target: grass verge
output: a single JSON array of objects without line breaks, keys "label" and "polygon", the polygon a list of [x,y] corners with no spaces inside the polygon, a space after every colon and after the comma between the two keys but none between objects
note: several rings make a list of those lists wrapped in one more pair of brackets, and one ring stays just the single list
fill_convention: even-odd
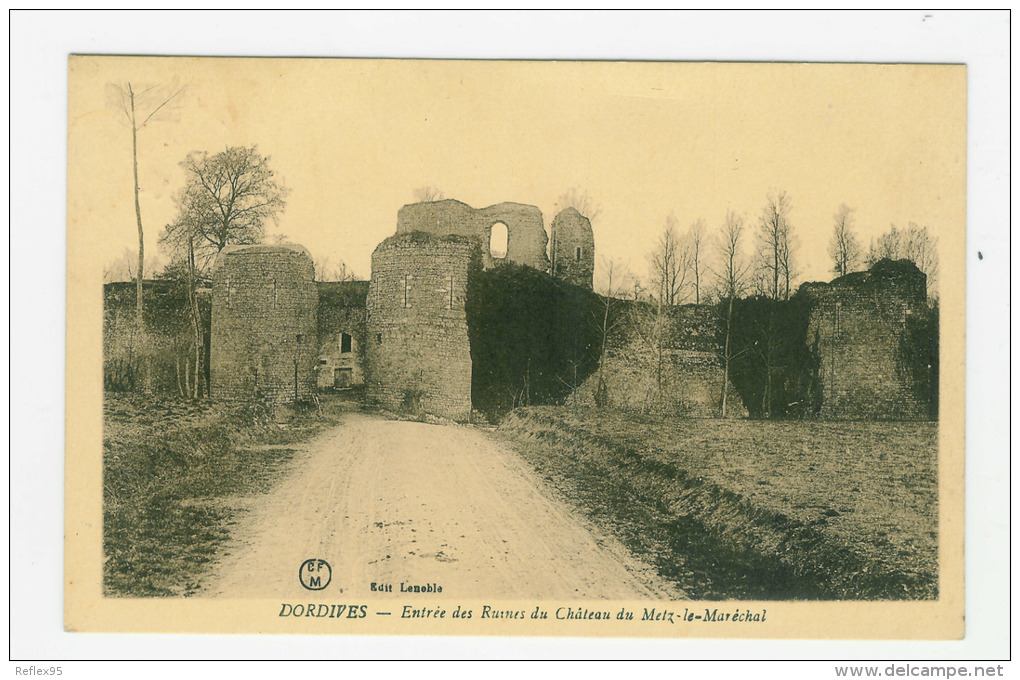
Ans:
[{"label": "grass verge", "polygon": [[810,421],[666,420],[606,410],[575,410],[559,407],[532,407],[511,412],[498,429],[545,477],[601,526],[658,567],[660,573],[697,599],[930,599],[938,596],[937,485],[937,423],[843,423]]},{"label": "grass verge", "polygon": [[336,419],[309,411],[289,411],[285,417],[257,405],[233,405],[110,395],[104,401],[103,509],[104,513],[104,594],[108,596],[189,596],[201,591],[201,576],[220,544],[226,540],[246,497],[267,491],[296,451],[290,446],[308,438]]}]

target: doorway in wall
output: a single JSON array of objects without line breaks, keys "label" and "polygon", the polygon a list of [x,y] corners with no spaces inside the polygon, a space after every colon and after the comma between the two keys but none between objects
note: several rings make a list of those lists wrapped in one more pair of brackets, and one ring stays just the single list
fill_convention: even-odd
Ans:
[{"label": "doorway in wall", "polygon": [[348,367],[346,368],[334,368],[334,389],[346,389],[351,387],[353,383],[353,369]]}]

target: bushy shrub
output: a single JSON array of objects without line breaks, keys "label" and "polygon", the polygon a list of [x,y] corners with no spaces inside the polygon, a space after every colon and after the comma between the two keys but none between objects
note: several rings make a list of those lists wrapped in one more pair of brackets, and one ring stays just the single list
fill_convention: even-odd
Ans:
[{"label": "bushy shrub", "polygon": [[466,307],[472,362],[472,405],[492,420],[518,406],[532,404],[560,404],[577,387],[597,369],[601,342],[600,332],[594,320],[599,319],[604,308],[601,297],[591,291],[551,277],[532,268],[511,263],[475,273],[469,285]]},{"label": "bushy shrub", "polygon": [[753,418],[805,417],[817,414],[821,405],[820,383],[818,379],[818,357],[807,336],[811,305],[806,296],[796,295],[789,300],[779,300],[758,296],[735,300],[730,343],[731,353],[730,379]]}]

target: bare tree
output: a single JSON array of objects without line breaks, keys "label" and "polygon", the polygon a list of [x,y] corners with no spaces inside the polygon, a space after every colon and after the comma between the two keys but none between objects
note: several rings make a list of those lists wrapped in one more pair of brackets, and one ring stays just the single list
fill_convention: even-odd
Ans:
[{"label": "bare tree", "polygon": [[191,244],[199,261],[207,261],[228,245],[259,243],[264,239],[266,222],[276,222],[285,205],[286,188],[276,179],[275,173],[269,166],[269,158],[258,154],[257,146],[247,147],[228,147],[224,151],[211,156],[206,152],[192,152],[181,164],[187,174],[186,187],[175,197],[179,210],[176,221],[167,226],[161,240],[179,247]]},{"label": "bare tree", "polygon": [[872,241],[865,263],[870,267],[882,259],[896,260],[901,259],[910,259],[927,277],[927,296],[932,299],[938,298],[938,276],[939,268],[937,248],[937,239],[932,236],[928,228],[911,222],[906,231],[900,231],[893,223],[888,231],[879,236],[878,241]]},{"label": "bare tree", "polygon": [[644,291],[640,278],[634,275],[633,279],[632,292],[633,297],[632,298],[634,302],[640,300],[642,292]]},{"label": "bare tree", "polygon": [[758,232],[759,248],[758,266],[760,286],[764,294],[773,299],[789,299],[791,280],[794,274],[792,270],[792,252],[794,246],[789,218],[791,206],[789,196],[784,192],[770,191],[767,195],[767,202],[759,220],[759,228]]},{"label": "bare tree", "polygon": [[137,303],[136,316],[140,327],[142,323],[143,301],[142,283],[145,269],[144,237],[139,195],[140,191],[138,173],[138,147],[137,142],[138,132],[142,129],[162,110],[182,93],[185,88],[180,88],[166,96],[154,85],[137,92],[130,82],[123,86],[117,85],[112,86],[118,95],[120,105],[130,125],[132,134],[133,186],[138,239],[138,262],[136,275]]},{"label": "bare tree", "polygon": [[919,226],[915,223],[911,222],[908,229],[905,250],[905,257],[913,261],[920,270],[927,276],[927,291],[928,297],[933,299],[938,297],[938,280],[939,266],[937,248],[937,239],[932,236],[927,226]]},{"label": "bare tree", "polygon": [[597,217],[601,212],[601,208],[589,194],[587,191],[582,191],[575,187],[560,195],[557,202],[559,211],[571,207],[575,208],[581,215],[587,218],[590,222],[594,222]]},{"label": "bare tree", "polygon": [[427,185],[415,188],[413,194],[416,202],[433,202],[445,199],[444,193],[437,187],[430,185]]},{"label": "bare tree", "polygon": [[699,218],[691,225],[686,238],[688,253],[687,268],[693,278],[693,284],[696,304],[701,304],[701,291],[702,281],[707,270],[704,248],[706,235],[706,225],[704,220]]},{"label": "bare tree", "polygon": [[855,220],[852,208],[842,203],[834,217],[834,227],[829,246],[829,254],[833,258],[834,266],[833,271],[839,276],[844,276],[849,273],[856,270],[861,258],[861,246],[853,230]]},{"label": "bare tree", "polygon": [[599,332],[601,343],[598,366],[595,400],[597,406],[603,407],[609,404],[608,387],[604,378],[604,370],[608,341],[622,321],[616,309],[622,302],[618,295],[628,289],[630,276],[625,265],[617,261],[603,257],[601,264],[601,303],[598,314],[593,321]]},{"label": "bare tree", "polygon": [[903,235],[893,223],[888,231],[879,236],[878,241],[872,240],[867,258],[867,263],[869,267],[882,259],[896,260],[904,258]]},{"label": "bare tree", "polygon": [[[121,255],[104,266],[103,273],[103,283],[118,282],[125,282],[135,280],[137,264],[137,254],[135,250],[125,247]],[[152,275],[156,275],[159,270],[165,266],[164,260],[158,256],[146,257],[144,269]]]},{"label": "bare tree", "polygon": [[689,267],[690,251],[688,243],[677,235],[677,218],[671,214],[666,221],[666,226],[649,258],[651,278],[658,291],[658,300],[669,307],[680,303]]},{"label": "bare tree", "polygon": [[730,362],[735,356],[731,351],[731,340],[734,300],[744,292],[749,266],[743,255],[744,219],[732,211],[728,211],[719,241],[720,268],[717,273],[719,296],[726,306],[725,323],[725,338],[722,359],[724,367],[721,390],[721,417],[726,417]]},{"label": "bare tree", "polygon": [[[629,329],[641,343],[649,350],[651,357],[649,367],[656,375],[655,394],[646,395],[646,409],[653,410],[654,406],[661,403],[663,388],[668,328],[670,324],[669,308],[664,306],[660,301],[652,301],[629,306]],[[639,359],[647,355],[643,352],[638,352]]]},{"label": "bare tree", "polygon": [[328,256],[327,257],[315,259],[314,262],[315,281],[326,282],[344,282],[356,280],[356,274],[346,264],[343,260],[338,258],[338,262],[334,264]]}]

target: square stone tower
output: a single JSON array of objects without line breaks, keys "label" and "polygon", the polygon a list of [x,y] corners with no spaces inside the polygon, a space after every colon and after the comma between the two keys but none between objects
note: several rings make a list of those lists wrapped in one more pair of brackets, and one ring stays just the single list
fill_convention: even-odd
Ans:
[{"label": "square stone tower", "polygon": [[551,227],[551,271],[553,276],[592,290],[595,258],[593,230],[590,221],[574,208],[570,207],[563,210],[554,217]]},{"label": "square stone tower", "polygon": [[926,407],[914,392],[912,378],[902,360],[909,318],[922,312],[926,303],[926,276],[909,260],[882,260],[867,271],[851,273],[827,283],[807,283],[800,289],[814,301],[806,339],[819,358],[819,377],[822,388],[821,416],[840,419],[910,420],[926,418]]}]

